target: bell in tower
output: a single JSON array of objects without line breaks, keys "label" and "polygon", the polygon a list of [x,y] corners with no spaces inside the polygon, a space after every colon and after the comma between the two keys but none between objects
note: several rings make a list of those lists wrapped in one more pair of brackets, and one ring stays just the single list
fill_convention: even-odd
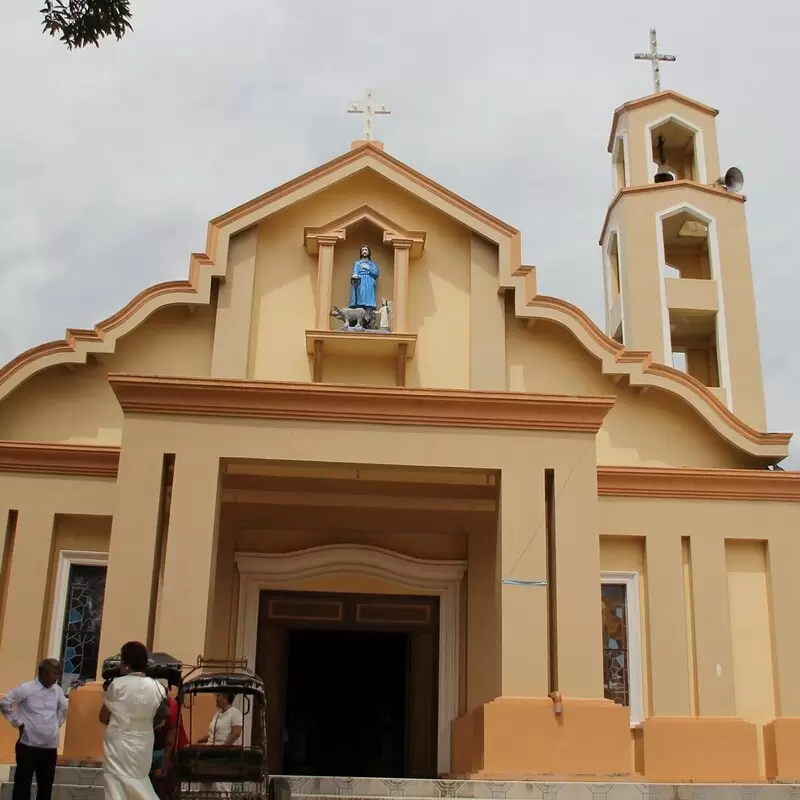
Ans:
[{"label": "bell in tower", "polygon": [[665,141],[663,136],[659,135],[657,141],[658,168],[654,176],[654,183],[663,183],[675,180],[675,175],[667,166],[667,162],[664,150]]}]

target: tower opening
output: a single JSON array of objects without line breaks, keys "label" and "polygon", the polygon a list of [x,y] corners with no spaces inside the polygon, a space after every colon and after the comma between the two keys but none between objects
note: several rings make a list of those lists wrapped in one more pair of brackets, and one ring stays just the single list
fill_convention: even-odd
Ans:
[{"label": "tower opening", "polygon": [[691,213],[685,210],[661,220],[664,251],[665,273],[667,277],[696,280],[712,280],[712,274],[709,249],[709,231],[708,224]]},{"label": "tower opening", "polygon": [[672,176],[670,180],[688,180],[695,181],[699,180],[696,153],[696,132],[671,118],[650,129],[652,161],[652,171],[651,180],[655,182],[662,182],[656,175],[668,173]]},{"label": "tower opening", "polygon": [[685,372],[707,387],[720,388],[720,373],[717,349],[717,324],[716,313],[710,313],[670,310],[669,319],[672,359],[673,367]]},{"label": "tower opening", "polygon": [[718,388],[721,384],[717,347],[718,303],[717,284],[713,277],[710,255],[708,223],[687,209],[661,220],[665,274],[665,293],[669,324],[672,365],[695,378],[708,387]]}]

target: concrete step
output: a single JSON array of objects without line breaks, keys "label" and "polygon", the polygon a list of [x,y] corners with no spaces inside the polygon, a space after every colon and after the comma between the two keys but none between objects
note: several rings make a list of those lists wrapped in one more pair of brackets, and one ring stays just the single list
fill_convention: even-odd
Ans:
[{"label": "concrete step", "polygon": [[[102,769],[99,767],[92,767],[65,765],[61,765],[56,768],[54,785],[91,786],[102,786]],[[12,767],[10,771],[9,782],[13,782],[16,769],[16,767]]]},{"label": "concrete step", "polygon": [[[54,785],[52,792],[52,800],[104,800],[104,790],[102,786],[72,785]],[[12,800],[13,788],[13,783],[3,783],[0,787],[0,800]],[[32,792],[32,798],[36,798],[35,787],[35,783]]]},{"label": "concrete step", "polygon": [[[800,800],[800,785],[701,785],[645,784],[629,781],[601,783],[577,782],[544,777],[527,781],[427,780],[337,777],[282,776],[281,784],[289,787],[291,800],[329,800],[336,797],[352,800],[701,800]],[[52,800],[105,800],[100,767],[62,765],[58,767]],[[12,800],[13,769],[11,778],[0,785],[0,800]],[[276,800],[289,800],[285,791],[280,791]]]}]

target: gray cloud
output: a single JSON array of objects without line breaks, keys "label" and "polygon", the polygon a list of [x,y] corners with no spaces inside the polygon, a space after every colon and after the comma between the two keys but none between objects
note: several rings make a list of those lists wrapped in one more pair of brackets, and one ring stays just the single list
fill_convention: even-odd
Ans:
[{"label": "gray cloud", "polygon": [[0,52],[4,104],[0,125],[0,332],[0,362],[41,341],[60,337],[67,326],[86,327],[110,314],[150,283],[185,276],[190,252],[204,247],[206,220],[346,150],[360,134],[360,120],[344,113],[345,105],[373,85],[394,114],[377,120],[378,134],[391,153],[523,231],[525,262],[537,264],[541,290],[578,304],[602,324],[602,284],[597,237],[610,196],[610,167],[605,147],[613,108],[651,90],[649,66],[632,61],[634,51],[647,49],[648,28],[657,26],[661,48],[679,57],[662,70],[663,84],[721,109],[718,125],[722,160],[744,170],[770,429],[798,431],[800,415],[791,399],[800,387],[800,360],[791,347],[799,284],[791,238],[799,205],[787,171],[793,167],[797,113],[791,57],[800,20],[800,7],[785,0],[754,4],[736,0],[679,0],[659,5],[623,0],[611,4],[577,0],[561,3],[353,0],[133,0],[134,31],[121,42],[73,53],[40,34],[36,4],[14,3],[3,9],[4,45]]}]

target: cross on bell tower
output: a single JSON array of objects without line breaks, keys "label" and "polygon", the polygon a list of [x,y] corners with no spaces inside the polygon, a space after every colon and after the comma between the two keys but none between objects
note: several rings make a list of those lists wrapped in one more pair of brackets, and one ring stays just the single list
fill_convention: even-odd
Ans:
[{"label": "cross on bell tower", "polygon": [[660,62],[676,62],[676,56],[658,53],[658,46],[656,29],[650,29],[650,53],[636,53],[633,57],[637,60],[651,60],[654,91],[656,95],[661,91],[660,70]]}]

